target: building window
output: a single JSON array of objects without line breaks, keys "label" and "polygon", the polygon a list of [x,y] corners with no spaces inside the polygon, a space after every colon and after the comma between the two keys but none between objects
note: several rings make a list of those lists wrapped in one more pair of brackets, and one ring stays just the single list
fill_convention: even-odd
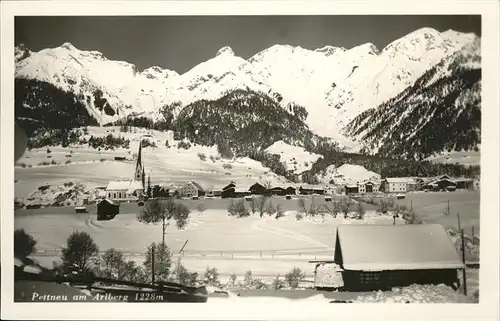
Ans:
[{"label": "building window", "polygon": [[380,280],[380,273],[378,272],[361,272],[360,279],[361,283],[365,284],[377,282]]},{"label": "building window", "polygon": [[113,196],[114,199],[118,198],[117,197],[116,193],[114,193]]}]

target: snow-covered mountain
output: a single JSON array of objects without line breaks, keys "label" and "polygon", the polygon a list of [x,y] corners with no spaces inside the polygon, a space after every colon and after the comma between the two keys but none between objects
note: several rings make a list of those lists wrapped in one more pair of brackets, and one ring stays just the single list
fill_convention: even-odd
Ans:
[{"label": "snow-covered mountain", "polygon": [[308,114],[306,123],[314,133],[337,140],[340,144],[352,148],[360,147],[343,130],[345,126],[362,113],[383,103],[398,95],[434,66],[476,40],[478,36],[453,31],[439,32],[430,28],[422,28],[394,41],[381,50],[370,43],[360,45],[350,49],[328,46],[312,50],[285,45],[276,45],[266,49],[247,59],[237,56],[230,47],[223,47],[210,59],[195,66],[183,74],[155,66],[139,72],[132,63],[109,60],[100,52],[79,50],[67,42],[60,47],[33,52],[23,46],[16,47],[16,79],[44,81],[65,92],[72,93],[85,107],[89,114],[101,124],[110,123],[127,116],[146,116],[154,120],[162,118],[161,107],[176,103],[178,115],[183,107],[201,100],[216,100],[234,90],[249,90],[266,94],[288,112],[292,113],[296,104],[304,106]]},{"label": "snow-covered mountain", "polygon": [[465,151],[478,150],[481,140],[481,68],[480,39],[476,39],[453,54],[444,58],[436,65],[427,71],[410,86],[396,96],[377,107],[366,111],[357,116],[346,128],[349,136],[354,137],[364,144],[367,150],[386,156],[395,155],[422,159],[443,151]]}]

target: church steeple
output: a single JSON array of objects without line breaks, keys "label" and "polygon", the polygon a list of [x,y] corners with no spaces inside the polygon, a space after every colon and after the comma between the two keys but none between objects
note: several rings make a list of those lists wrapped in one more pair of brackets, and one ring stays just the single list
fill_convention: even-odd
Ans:
[{"label": "church steeple", "polygon": [[139,147],[137,156],[136,165],[135,171],[134,178],[135,181],[139,181],[143,180],[144,170],[144,168],[142,162],[141,149],[142,151],[142,138],[139,142]]}]

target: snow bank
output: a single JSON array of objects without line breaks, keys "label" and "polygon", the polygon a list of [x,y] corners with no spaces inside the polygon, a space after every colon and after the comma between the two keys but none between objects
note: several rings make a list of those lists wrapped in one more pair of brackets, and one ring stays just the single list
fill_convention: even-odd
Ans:
[{"label": "snow bank", "polygon": [[470,302],[470,300],[458,292],[447,286],[442,284],[438,285],[417,285],[415,284],[410,286],[402,288],[395,288],[390,292],[385,292],[379,291],[369,295],[363,296],[359,296],[353,301],[356,303],[465,303]]}]

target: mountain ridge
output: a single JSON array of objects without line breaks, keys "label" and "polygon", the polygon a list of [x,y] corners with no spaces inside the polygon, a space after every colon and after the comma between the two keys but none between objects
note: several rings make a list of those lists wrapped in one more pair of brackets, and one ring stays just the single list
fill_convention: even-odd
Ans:
[{"label": "mountain ridge", "polygon": [[268,96],[275,105],[291,114],[295,105],[304,106],[308,115],[304,121],[315,134],[333,139],[343,146],[354,151],[362,148],[358,138],[345,129],[356,117],[392,99],[412,85],[423,75],[442,61],[478,39],[477,35],[449,30],[441,32],[431,28],[421,28],[390,43],[381,50],[369,42],[349,49],[327,45],[313,50],[305,49],[299,46],[275,45],[265,49],[246,59],[237,56],[230,46],[224,46],[216,52],[214,57],[195,66],[182,74],[156,66],[152,66],[140,71],[132,63],[110,60],[98,51],[81,51],[68,42],[58,47],[33,52],[24,46],[16,46],[16,79],[34,80],[47,83],[65,92],[71,93],[101,125],[113,123],[128,117],[146,117],[155,121],[163,119],[162,109],[173,104],[177,104],[177,111],[173,117],[181,113],[183,108],[199,101],[213,101],[238,90],[259,92]]}]

